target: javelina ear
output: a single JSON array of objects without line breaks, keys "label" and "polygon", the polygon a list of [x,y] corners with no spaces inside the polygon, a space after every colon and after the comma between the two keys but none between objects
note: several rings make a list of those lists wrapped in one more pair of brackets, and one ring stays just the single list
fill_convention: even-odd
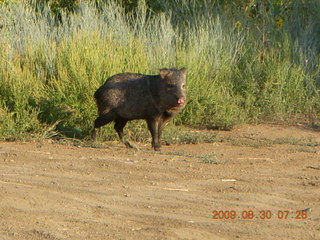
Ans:
[{"label": "javelina ear", "polygon": [[179,70],[182,72],[185,76],[187,72],[187,71],[188,70],[184,67]]},{"label": "javelina ear", "polygon": [[162,79],[163,79],[172,71],[166,68],[164,68],[159,70],[160,71],[160,75]]}]

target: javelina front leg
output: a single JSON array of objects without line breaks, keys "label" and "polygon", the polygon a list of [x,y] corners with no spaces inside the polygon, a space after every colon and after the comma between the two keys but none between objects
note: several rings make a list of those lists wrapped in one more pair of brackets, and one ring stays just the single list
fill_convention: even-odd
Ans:
[{"label": "javelina front leg", "polygon": [[125,141],[124,138],[123,128],[124,128],[128,120],[123,118],[117,118],[115,122],[114,128],[117,132],[120,139],[122,143],[124,143],[126,147],[130,148],[134,148],[139,150],[136,146],[131,144],[129,141]]},{"label": "javelina front leg", "polygon": [[167,121],[171,118],[172,118],[171,116],[163,114],[159,120],[158,125],[158,141],[160,144],[161,146],[161,138],[162,132],[165,126]]},{"label": "javelina front leg", "polygon": [[159,141],[158,134],[158,129],[159,119],[148,119],[147,122],[149,131],[150,131],[152,138],[152,147],[153,147],[155,151],[159,151],[161,146],[161,145]]}]

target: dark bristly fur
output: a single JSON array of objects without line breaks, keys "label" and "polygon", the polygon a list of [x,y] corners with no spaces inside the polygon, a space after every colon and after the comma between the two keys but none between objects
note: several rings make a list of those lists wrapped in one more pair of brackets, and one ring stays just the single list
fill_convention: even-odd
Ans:
[{"label": "dark bristly fur", "polygon": [[96,140],[98,128],[110,122],[115,121],[114,127],[118,134],[121,141],[128,147],[133,147],[130,143],[124,140],[123,129],[127,122],[134,119],[145,119],[152,136],[152,146],[155,150],[159,150],[161,146],[160,138],[165,122],[174,116],[183,109],[186,103],[186,92],[185,88],[186,76],[186,69],[183,68],[179,70],[174,68],[169,69],[162,68],[159,75],[146,75],[134,73],[123,73],[117,74],[109,78],[94,94],[98,108],[99,115],[94,123],[93,139]]}]

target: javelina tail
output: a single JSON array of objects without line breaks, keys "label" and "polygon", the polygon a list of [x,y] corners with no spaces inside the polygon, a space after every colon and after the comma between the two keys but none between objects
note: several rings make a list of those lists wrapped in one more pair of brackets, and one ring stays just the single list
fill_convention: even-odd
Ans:
[{"label": "javelina tail", "polygon": [[100,91],[100,88],[96,90],[94,94],[94,98],[97,100],[99,97],[100,93],[99,89]]},{"label": "javelina tail", "polygon": [[97,104],[99,104],[100,100],[101,101],[103,94],[103,93],[105,90],[106,89],[102,86],[96,90],[94,94],[94,98],[95,98]]}]

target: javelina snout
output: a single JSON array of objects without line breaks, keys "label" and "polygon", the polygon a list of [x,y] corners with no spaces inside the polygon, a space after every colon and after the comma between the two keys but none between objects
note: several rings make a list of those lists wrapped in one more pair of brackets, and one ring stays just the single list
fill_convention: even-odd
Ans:
[{"label": "javelina snout", "polygon": [[118,134],[121,141],[128,147],[133,147],[130,143],[124,140],[123,129],[128,121],[136,119],[145,119],[152,136],[152,146],[155,150],[159,150],[161,146],[160,138],[165,123],[185,107],[186,103],[186,68],[179,69],[171,68],[172,69],[163,68],[158,75],[146,75],[134,73],[120,73],[108,78],[106,82],[95,92],[94,96],[98,107],[99,115],[94,123],[93,139],[96,140],[98,128],[110,122],[115,121],[114,127]]}]

